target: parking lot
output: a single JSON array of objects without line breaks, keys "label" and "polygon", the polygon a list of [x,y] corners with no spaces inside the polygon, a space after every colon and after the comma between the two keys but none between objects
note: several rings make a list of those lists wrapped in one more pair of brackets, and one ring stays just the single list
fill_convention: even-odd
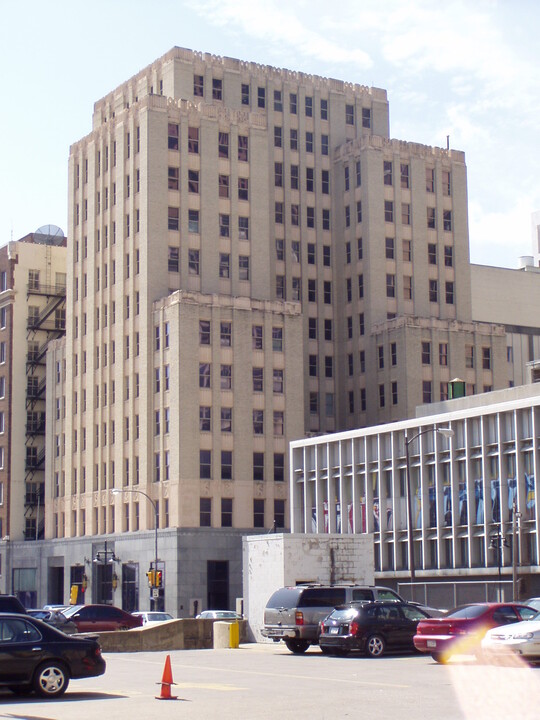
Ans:
[{"label": "parking lot", "polygon": [[[540,694],[540,669],[527,667],[512,659],[506,664],[484,665],[467,656],[456,657],[447,665],[437,665],[429,656],[389,656],[374,660],[362,657],[327,657],[314,647],[302,656],[291,655],[282,643],[240,645],[238,649],[106,654],[107,670],[103,677],[73,681],[64,697],[55,701],[44,701],[37,698],[19,698],[6,692],[0,695],[0,718],[55,720],[100,717],[128,717],[132,720],[140,720],[159,715],[160,719],[177,718],[214,720],[273,718],[332,720],[339,718],[367,717],[371,720],[418,720],[422,718],[453,720],[537,719]],[[172,692],[179,700],[158,700],[167,654],[170,658],[174,684]]]}]

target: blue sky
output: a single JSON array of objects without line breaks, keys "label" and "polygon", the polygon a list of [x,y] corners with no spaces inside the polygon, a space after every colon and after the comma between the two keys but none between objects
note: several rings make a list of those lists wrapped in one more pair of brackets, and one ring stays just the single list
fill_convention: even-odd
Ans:
[{"label": "blue sky", "polygon": [[70,145],[90,132],[93,103],[176,45],[203,51],[384,88],[389,96],[391,137],[445,148],[448,134],[451,147],[465,151],[468,169],[470,247],[472,262],[517,268],[519,256],[531,254],[531,213],[540,209],[540,42],[540,3],[532,0],[346,0],[333,3],[311,0],[98,0],[84,3],[77,0],[0,0],[0,57],[3,77],[0,111],[0,246],[52,222],[67,231],[67,164]]}]

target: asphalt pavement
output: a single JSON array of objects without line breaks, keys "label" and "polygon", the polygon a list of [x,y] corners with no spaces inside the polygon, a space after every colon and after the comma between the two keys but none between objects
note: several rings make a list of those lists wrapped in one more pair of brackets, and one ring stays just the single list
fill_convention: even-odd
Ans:
[{"label": "asphalt pavement", "polygon": [[[66,720],[96,718],[160,719],[253,720],[272,718],[298,720],[333,720],[344,718],[419,720],[537,720],[540,695],[540,668],[533,669],[514,662],[505,665],[485,666],[470,657],[460,656],[444,666],[423,655],[389,656],[378,659],[359,657],[331,657],[322,655],[318,648],[312,648],[304,655],[292,655],[281,643],[246,644],[234,649],[105,654],[108,669],[103,677],[72,681],[65,696],[57,700],[42,700],[36,697],[19,698],[5,691],[0,694],[0,717],[12,720]],[[162,683],[168,655],[174,684],[169,690],[177,699],[156,699],[167,692]]]}]

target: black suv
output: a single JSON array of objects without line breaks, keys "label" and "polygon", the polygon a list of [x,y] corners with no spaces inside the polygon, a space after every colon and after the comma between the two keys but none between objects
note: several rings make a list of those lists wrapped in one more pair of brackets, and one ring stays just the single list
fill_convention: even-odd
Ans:
[{"label": "black suv", "polygon": [[13,595],[5,595],[1,594],[0,597],[0,612],[26,614],[26,609],[17,597]]},{"label": "black suv", "polygon": [[332,586],[314,585],[300,585],[278,589],[269,599],[264,614],[264,627],[261,631],[262,635],[275,641],[283,640],[290,651],[294,653],[304,653],[311,644],[318,644],[319,634],[319,624],[336,606],[354,602],[381,600],[403,602],[402,598],[394,591],[386,587],[361,585],[336,585]]}]

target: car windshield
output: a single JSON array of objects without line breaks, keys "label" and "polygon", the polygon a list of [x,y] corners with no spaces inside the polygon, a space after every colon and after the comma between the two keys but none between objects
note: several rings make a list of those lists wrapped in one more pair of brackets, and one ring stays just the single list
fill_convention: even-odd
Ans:
[{"label": "car windshield", "polygon": [[148,621],[164,621],[168,620],[173,619],[171,615],[167,613],[153,612],[147,614],[147,617]]},{"label": "car windshield", "polygon": [[473,619],[479,617],[486,612],[488,606],[482,605],[470,605],[468,606],[462,606],[455,609],[449,612],[446,618],[459,619]]},{"label": "car windshield", "polygon": [[70,617],[76,613],[82,606],[78,605],[74,605],[76,606],[71,606],[62,611],[62,614],[66,617]]}]

